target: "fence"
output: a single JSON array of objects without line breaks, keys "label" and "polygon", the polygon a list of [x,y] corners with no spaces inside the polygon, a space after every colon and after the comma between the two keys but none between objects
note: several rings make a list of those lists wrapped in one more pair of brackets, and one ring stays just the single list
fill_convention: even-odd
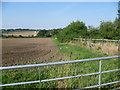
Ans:
[{"label": "fence", "polygon": [[74,38],[74,40],[79,40],[92,41],[108,41],[115,42],[119,42],[120,40],[116,40],[106,39],[88,39],[78,38]]},{"label": "fence", "polygon": [[110,72],[119,71],[120,71],[120,69],[117,69],[105,71],[101,71],[102,60],[108,59],[119,58],[120,58],[120,54],[119,56],[114,56],[102,57],[98,58],[84,59],[79,60],[67,61],[56,62],[48,63],[37,64],[25,65],[10,66],[4,67],[0,67],[0,70],[4,70],[17,69],[24,68],[39,67],[47,66],[56,65],[68,64],[73,63],[83,62],[94,61],[99,61],[99,72],[85,74],[73,76],[63,77],[50,79],[40,80],[34,81],[24,82],[14,83],[8,84],[4,84],[0,85],[0,87],[6,86],[17,85],[28,84],[35,83],[46,82],[50,81],[61,80],[66,79],[79,77],[86,76],[95,75],[99,75],[98,81],[98,85],[97,85],[86,87],[83,88],[92,88],[97,87],[101,88],[99,87],[111,84],[120,83],[120,81],[116,81],[107,83],[101,84],[101,74]]}]

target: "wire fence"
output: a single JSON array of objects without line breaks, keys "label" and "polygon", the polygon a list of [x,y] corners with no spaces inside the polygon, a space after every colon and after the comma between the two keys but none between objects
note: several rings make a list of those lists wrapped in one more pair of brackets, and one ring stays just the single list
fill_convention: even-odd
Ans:
[{"label": "wire fence", "polygon": [[60,80],[73,78],[87,76],[95,75],[99,75],[98,80],[98,85],[97,85],[86,87],[83,88],[94,88],[96,87],[101,88],[99,87],[112,84],[119,83],[120,83],[120,81],[116,81],[107,83],[101,84],[101,74],[107,73],[111,72],[120,71],[119,67],[118,69],[116,69],[104,71],[101,70],[102,66],[102,61],[108,59],[120,58],[120,54],[119,56],[115,56],[101,57],[97,58],[83,59],[79,60],[67,61],[54,62],[50,63],[33,64],[27,65],[22,65],[12,66],[0,67],[0,70],[4,70],[19,69],[25,68],[40,67],[46,66],[61,65],[75,63],[84,62],[95,61],[99,61],[99,70],[98,72],[85,74],[72,76],[68,76],[64,77],[56,78],[41,80],[40,81],[40,77],[39,80],[34,81],[22,82],[15,83],[5,84],[1,84],[0,87],[6,86],[19,85],[27,84],[36,83],[46,82],[51,81]]},{"label": "wire fence", "polygon": [[115,42],[119,42],[120,40],[116,40],[106,39],[88,39],[78,38],[74,38],[74,40],[81,40],[85,41],[83,40],[88,41],[108,41]]}]

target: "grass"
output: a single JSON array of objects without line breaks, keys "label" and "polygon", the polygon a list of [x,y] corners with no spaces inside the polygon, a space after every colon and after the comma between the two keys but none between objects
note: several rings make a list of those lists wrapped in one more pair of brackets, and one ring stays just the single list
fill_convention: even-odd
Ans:
[{"label": "grass", "polygon": [[99,52],[95,53],[92,51],[92,50],[81,47],[71,45],[65,44],[59,44],[59,42],[58,41],[54,41],[56,42],[59,49],[61,53],[65,56],[66,56],[71,60],[77,59],[81,59],[92,58],[97,57],[108,56],[104,54],[99,54]]},{"label": "grass", "polygon": [[[98,66],[99,66],[99,62],[97,61],[91,61],[89,62],[84,62],[71,64],[59,65],[49,66],[36,68],[20,69],[11,70],[3,71],[2,77],[3,79],[2,83],[10,83],[21,82],[37,80],[42,79],[40,80],[55,78],[61,77],[78,75],[83,74],[98,72],[99,71]],[[46,82],[42,83],[31,84],[14,86],[4,87],[5,88],[80,88],[92,85],[97,85],[98,83],[98,75],[94,75],[90,76],[80,77],[77,78],[67,79],[55,81]],[[65,58],[66,61],[69,60],[84,59],[89,58],[102,57],[107,55],[101,54],[98,52],[94,53],[92,50],[81,47],[74,46],[66,44],[61,43],[54,39],[54,41],[56,44],[58,48],[61,53]],[[102,62],[102,69],[103,71],[108,70],[110,70],[118,68],[118,60],[116,59],[112,60],[111,59],[103,61]],[[112,73],[102,74],[102,81],[101,83],[111,82],[112,81],[116,81],[118,80],[119,72],[110,72]],[[118,84],[114,84],[112,85],[104,86],[104,88],[114,88],[118,86]]]}]

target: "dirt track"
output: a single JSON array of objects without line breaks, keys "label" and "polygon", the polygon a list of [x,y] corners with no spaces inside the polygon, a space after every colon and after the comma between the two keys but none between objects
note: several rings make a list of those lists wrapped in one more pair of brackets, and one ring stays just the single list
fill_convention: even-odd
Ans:
[{"label": "dirt track", "polygon": [[12,39],[3,39],[2,42],[2,62],[3,66],[10,65],[23,64],[27,64],[25,63],[29,64],[34,63],[38,62],[36,63],[50,62],[55,61],[62,60],[62,57],[59,52],[58,52],[54,43],[51,39],[47,38],[16,38]]}]

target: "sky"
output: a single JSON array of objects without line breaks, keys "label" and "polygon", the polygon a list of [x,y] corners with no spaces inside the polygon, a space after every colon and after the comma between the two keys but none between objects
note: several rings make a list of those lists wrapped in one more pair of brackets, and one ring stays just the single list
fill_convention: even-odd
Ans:
[{"label": "sky", "polygon": [[83,21],[86,25],[86,26],[90,25],[96,27],[97,27],[100,25],[100,21],[114,21],[117,16],[118,3],[116,2],[2,2],[2,28],[6,29],[10,28],[14,28],[14,29],[18,28],[33,29],[48,29],[59,28],[63,28],[70,24],[71,22],[79,20],[79,21]]}]

